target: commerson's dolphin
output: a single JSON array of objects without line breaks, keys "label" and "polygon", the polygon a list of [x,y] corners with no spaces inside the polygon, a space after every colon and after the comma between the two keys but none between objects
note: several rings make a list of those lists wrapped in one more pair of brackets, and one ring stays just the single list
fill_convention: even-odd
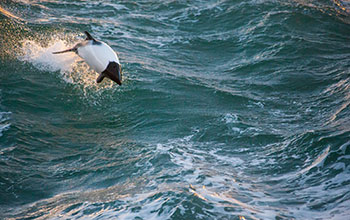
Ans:
[{"label": "commerson's dolphin", "polygon": [[87,36],[86,40],[82,42],[77,44],[72,48],[63,51],[53,52],[53,54],[57,54],[69,52],[75,52],[79,56],[93,69],[100,74],[95,82],[99,83],[106,77],[121,85],[122,78],[121,67],[118,56],[117,55],[110,46],[103,42],[95,40],[86,30],[85,32],[86,36]]}]

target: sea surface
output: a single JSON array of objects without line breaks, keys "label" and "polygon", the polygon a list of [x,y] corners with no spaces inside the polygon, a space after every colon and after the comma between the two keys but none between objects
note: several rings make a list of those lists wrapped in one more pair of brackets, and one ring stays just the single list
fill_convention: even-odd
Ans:
[{"label": "sea surface", "polygon": [[[229,0],[163,0],[118,1],[114,0],[1,0],[0,5],[0,219],[160,219],[235,219],[239,220],[270,219],[350,219],[350,2],[335,0],[249,0],[245,1]],[[118,53],[123,69],[123,85],[119,86],[108,79],[96,85],[97,74],[73,53],[53,55],[53,51],[66,49],[85,39],[83,31],[89,31],[93,37],[107,43]]]}]

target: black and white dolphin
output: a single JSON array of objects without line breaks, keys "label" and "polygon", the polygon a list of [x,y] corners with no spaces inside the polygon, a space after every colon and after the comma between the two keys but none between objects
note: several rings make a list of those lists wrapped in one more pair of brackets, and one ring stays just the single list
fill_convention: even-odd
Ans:
[{"label": "black and white dolphin", "polygon": [[95,40],[86,30],[85,32],[86,36],[87,36],[86,40],[82,42],[77,44],[72,48],[63,51],[53,52],[53,54],[57,54],[69,52],[75,52],[79,56],[93,69],[100,74],[95,82],[99,83],[106,77],[121,85],[122,78],[121,67],[118,56],[117,55],[110,46],[103,42]]}]

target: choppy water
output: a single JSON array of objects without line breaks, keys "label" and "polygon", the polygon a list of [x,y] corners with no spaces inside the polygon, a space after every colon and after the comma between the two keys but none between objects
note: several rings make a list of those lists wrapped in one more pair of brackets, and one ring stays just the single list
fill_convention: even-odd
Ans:
[{"label": "choppy water", "polygon": [[[349,219],[350,214],[350,3],[346,1],[291,1],[211,1],[111,1],[8,0],[0,2],[0,219],[271,219]],[[73,54],[53,56],[51,52],[69,47],[83,39],[83,30],[88,30],[95,38],[105,41],[118,52],[123,68],[124,82],[121,87],[107,81],[98,86],[95,82],[97,75]]]}]

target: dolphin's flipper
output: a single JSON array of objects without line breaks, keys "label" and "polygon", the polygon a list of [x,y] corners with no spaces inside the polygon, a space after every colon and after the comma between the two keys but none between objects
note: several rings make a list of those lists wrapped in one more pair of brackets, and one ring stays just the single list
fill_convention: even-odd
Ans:
[{"label": "dolphin's flipper", "polygon": [[96,81],[98,83],[103,82],[101,81],[105,78],[105,74],[103,73],[101,73],[98,77]]},{"label": "dolphin's flipper", "polygon": [[52,53],[54,54],[59,54],[69,52],[76,52],[76,48],[71,48],[66,50],[55,52]]},{"label": "dolphin's flipper", "polygon": [[85,33],[87,37],[86,40],[91,40],[96,41],[86,30]]}]

